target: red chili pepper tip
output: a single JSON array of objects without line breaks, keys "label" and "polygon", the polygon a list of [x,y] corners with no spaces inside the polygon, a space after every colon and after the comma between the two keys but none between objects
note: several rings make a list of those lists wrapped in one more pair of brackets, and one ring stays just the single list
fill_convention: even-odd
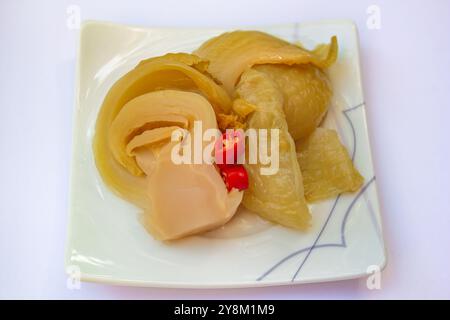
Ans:
[{"label": "red chili pepper tip", "polygon": [[248,189],[248,175],[246,169],[241,165],[228,165],[221,168],[221,174],[226,186],[228,191],[234,188],[239,190],[243,190]]}]

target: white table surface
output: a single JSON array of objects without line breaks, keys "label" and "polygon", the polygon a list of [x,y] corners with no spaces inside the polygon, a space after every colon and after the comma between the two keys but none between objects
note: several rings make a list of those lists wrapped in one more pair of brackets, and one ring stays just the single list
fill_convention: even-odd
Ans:
[{"label": "white table surface", "polygon": [[[208,298],[241,299],[300,299],[323,298],[355,299],[404,298],[450,298],[450,124],[450,45],[448,34],[450,27],[450,1],[288,1],[174,1],[83,1],[79,0],[53,1],[25,1],[1,0],[0,5],[0,145],[0,298],[177,299],[204,299]],[[68,185],[74,94],[74,76],[78,31],[67,27],[68,9],[72,4],[80,9],[81,19],[92,19],[147,26],[221,26],[274,24],[309,20],[346,18],[354,20],[359,28],[364,86],[368,120],[382,209],[383,223],[388,252],[388,264],[382,275],[381,290],[367,290],[365,279],[328,283],[264,288],[213,290],[186,290],[121,287],[84,283],[79,290],[68,290],[63,263],[67,218]],[[380,10],[380,29],[368,29],[366,22],[369,16],[366,11],[374,3]]]}]

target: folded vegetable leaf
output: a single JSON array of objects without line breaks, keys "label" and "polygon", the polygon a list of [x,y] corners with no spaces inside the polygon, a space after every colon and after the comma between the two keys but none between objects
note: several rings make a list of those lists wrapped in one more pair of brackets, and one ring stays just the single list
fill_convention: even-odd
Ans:
[{"label": "folded vegetable leaf", "polygon": [[332,91],[326,74],[319,68],[311,64],[306,64],[297,66],[275,65],[266,65],[254,66],[255,69],[263,72],[270,76],[278,85],[284,96],[284,103],[283,108],[286,118],[291,136],[296,140],[306,137],[313,132],[316,127],[320,124],[328,109],[332,95]]},{"label": "folded vegetable leaf", "polygon": [[232,94],[241,74],[246,70],[255,65],[266,64],[281,64],[288,65],[305,64],[310,63],[320,68],[326,68],[333,64],[337,56],[337,40],[335,36],[332,37],[329,45],[321,45],[311,51],[285,41],[265,33],[256,31],[235,31],[222,34],[205,42],[202,46],[195,51],[194,54],[210,61],[208,71],[223,84],[228,93]]},{"label": "folded vegetable leaf", "polygon": [[[245,165],[249,175],[249,189],[244,192],[243,205],[264,218],[288,227],[299,229],[305,229],[309,226],[310,216],[303,193],[302,178],[295,151],[295,144],[289,133],[282,109],[283,103],[283,97],[275,82],[262,72],[251,69],[244,72],[238,85],[236,91],[238,97],[245,100],[256,108],[248,117],[247,128],[262,129],[279,129],[279,169],[277,173],[272,175],[262,175],[260,170],[264,165],[260,163]],[[267,140],[270,145],[272,136]]]},{"label": "folded vegetable leaf", "polygon": [[305,196],[308,201],[314,201],[333,197],[344,192],[352,192],[358,190],[362,185],[364,180],[353,164],[346,149],[340,142],[337,133],[333,130],[321,128],[317,128],[310,136],[296,143],[297,152],[297,156],[303,176],[303,183],[305,192]]}]

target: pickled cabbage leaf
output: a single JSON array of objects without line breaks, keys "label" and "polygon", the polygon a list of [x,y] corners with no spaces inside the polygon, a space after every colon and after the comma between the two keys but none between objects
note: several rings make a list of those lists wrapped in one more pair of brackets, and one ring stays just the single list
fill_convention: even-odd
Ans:
[{"label": "pickled cabbage leaf", "polygon": [[344,192],[353,192],[357,190],[362,186],[364,179],[354,166],[348,152],[339,140],[337,133],[333,130],[321,128],[317,128],[310,136],[296,143],[297,152],[297,156],[303,176],[303,182],[305,194],[307,201],[315,201],[332,197]]},{"label": "pickled cabbage leaf", "polygon": [[201,47],[194,51],[194,54],[209,61],[208,72],[221,82],[229,94],[233,94],[235,86],[243,72],[255,65],[264,64],[281,64],[288,65],[305,64],[310,63],[320,68],[327,68],[336,60],[338,48],[337,43],[337,38],[333,36],[329,44],[324,45],[320,45],[311,51],[285,41],[265,33],[257,31],[235,31],[222,34],[205,42]]},{"label": "pickled cabbage leaf", "polygon": [[332,95],[331,87],[327,75],[319,68],[311,64],[306,64],[297,66],[275,65],[266,65],[254,66],[255,69],[263,72],[270,76],[278,85],[284,96],[284,103],[283,108],[286,118],[291,136],[296,140],[307,137],[320,124],[328,109]]},{"label": "pickled cabbage leaf", "polygon": [[[279,169],[277,173],[272,175],[262,175],[260,170],[264,165],[259,162],[255,164],[245,164],[249,177],[249,189],[244,192],[243,205],[250,210],[255,212],[267,220],[289,227],[299,229],[306,229],[309,225],[311,217],[303,193],[302,177],[296,155],[294,142],[288,131],[287,124],[283,112],[283,96],[276,84],[269,76],[256,70],[250,69],[243,74],[236,90],[237,96],[253,105],[255,110],[249,115],[247,123],[248,128],[259,129],[279,129]],[[268,136],[269,145],[272,137]]]}]

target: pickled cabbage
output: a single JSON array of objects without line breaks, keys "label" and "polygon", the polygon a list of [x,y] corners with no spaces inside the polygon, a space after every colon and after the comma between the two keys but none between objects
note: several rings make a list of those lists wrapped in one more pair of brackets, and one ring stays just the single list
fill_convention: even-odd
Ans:
[{"label": "pickled cabbage", "polygon": [[358,190],[363,184],[363,178],[354,166],[348,152],[339,140],[337,133],[333,130],[321,128],[317,128],[310,136],[296,143],[297,152],[297,156],[303,176],[303,180],[305,195],[307,201],[315,201],[332,197],[344,192],[352,192]]},{"label": "pickled cabbage", "polygon": [[320,68],[326,68],[333,64],[337,56],[337,38],[333,36],[329,45],[318,45],[314,50],[310,51],[265,33],[257,31],[233,31],[235,32],[224,33],[207,41],[193,53],[209,61],[208,72],[221,82],[229,94],[233,94],[235,86],[243,72],[255,65],[266,64],[281,64],[288,65],[305,64],[310,63]]},{"label": "pickled cabbage", "polygon": [[[251,69],[243,73],[236,90],[237,96],[255,106],[255,110],[248,116],[247,127],[255,129],[279,129],[279,169],[277,173],[272,175],[262,175],[260,171],[262,164],[245,164],[249,177],[249,188],[244,194],[243,205],[268,220],[289,227],[299,229],[305,229],[309,226],[310,214],[303,193],[302,177],[296,155],[294,142],[288,131],[287,124],[283,112],[283,96],[275,82],[262,72]],[[270,143],[270,135],[267,142]]]},{"label": "pickled cabbage", "polygon": [[[207,61],[191,54],[177,53],[149,59],[143,61],[135,68],[119,79],[111,88],[106,96],[99,112],[96,124],[93,146],[96,165],[105,183],[122,197],[144,208],[148,205],[148,198],[146,194],[146,181],[141,169],[137,165],[131,150],[127,150],[127,144],[134,139],[133,143],[139,142],[139,139],[148,139],[148,136],[139,136],[148,130],[160,127],[173,126],[184,128],[193,122],[187,121],[188,112],[179,108],[175,110],[173,106],[180,102],[182,106],[189,102],[195,107],[202,96],[212,107],[216,114],[226,114],[230,112],[232,103],[228,95],[210,76],[206,70],[208,65]],[[121,111],[127,104],[134,99],[151,92],[158,92],[164,90],[173,90],[168,92],[153,96],[152,105],[148,110],[140,110],[135,114],[128,112],[126,117]],[[172,105],[172,113],[165,111],[161,106]],[[186,92],[180,100],[180,95],[175,93],[176,90]],[[194,102],[191,98],[195,93],[198,97]],[[117,117],[124,118],[120,121],[114,122]],[[141,116],[148,117],[145,121]],[[180,101],[186,99],[184,104]]]},{"label": "pickled cabbage", "polygon": [[305,64],[296,66],[276,65],[265,65],[255,66],[254,68],[267,74],[277,83],[284,96],[284,103],[283,108],[286,118],[291,136],[296,140],[306,137],[313,132],[315,128],[319,126],[328,109],[332,95],[332,91],[326,74],[319,68],[311,64]]}]

